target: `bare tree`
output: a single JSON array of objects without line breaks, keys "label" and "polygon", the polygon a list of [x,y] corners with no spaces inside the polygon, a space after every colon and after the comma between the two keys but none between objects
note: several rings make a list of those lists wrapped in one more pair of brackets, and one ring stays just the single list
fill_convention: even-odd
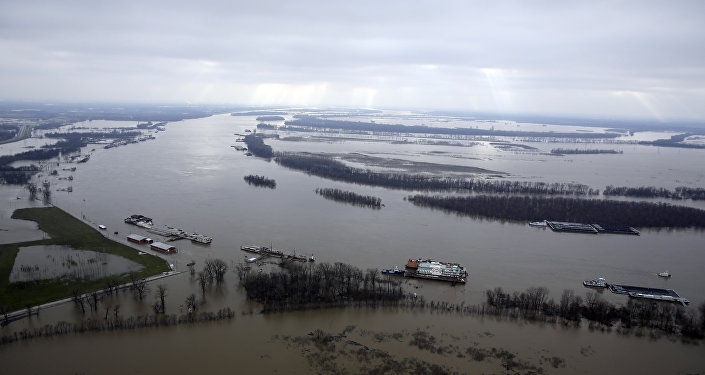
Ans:
[{"label": "bare tree", "polygon": [[93,300],[93,304],[92,304],[94,311],[96,311],[97,313],[98,307],[98,302],[100,299],[99,295],[97,291],[92,291],[90,295],[91,299]]},{"label": "bare tree", "polygon": [[9,308],[5,305],[0,305],[0,312],[3,316],[3,321],[1,325],[0,323],[0,326],[5,326],[10,323],[9,322],[8,314],[10,313]]},{"label": "bare tree", "polygon": [[195,262],[192,260],[191,262],[186,265],[189,267],[190,274],[193,275],[195,274]]},{"label": "bare tree", "polygon": [[209,280],[215,280],[215,282],[219,284],[224,280],[224,276],[228,268],[228,266],[226,262],[220,259],[215,259],[211,260],[206,260],[204,270],[208,274]]},{"label": "bare tree", "polygon": [[196,298],[195,294],[191,294],[186,298],[185,303],[187,311],[190,314],[194,313],[197,309]]},{"label": "bare tree", "polygon": [[135,293],[135,297],[141,301],[149,290],[146,279],[142,278],[138,278],[136,273],[134,272],[130,274],[131,283],[131,287]]},{"label": "bare tree", "polygon": [[83,297],[82,293],[76,288],[72,288],[72,299],[75,304],[81,307],[83,313],[85,314],[85,309]]},{"label": "bare tree", "polygon": [[156,295],[159,300],[159,313],[165,314],[165,300],[167,293],[167,289],[166,285],[160,283],[157,287]]},{"label": "bare tree", "polygon": [[201,287],[202,294],[205,294],[205,292],[209,282],[209,278],[206,272],[199,272],[197,276],[199,285],[200,289]]}]

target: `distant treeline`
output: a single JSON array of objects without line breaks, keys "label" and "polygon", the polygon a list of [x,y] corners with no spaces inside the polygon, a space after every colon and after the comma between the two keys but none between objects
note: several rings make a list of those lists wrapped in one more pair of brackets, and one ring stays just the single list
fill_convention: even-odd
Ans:
[{"label": "distant treeline", "polygon": [[27,183],[31,178],[31,176],[40,170],[37,166],[33,165],[29,166],[13,167],[6,165],[0,165],[0,183],[9,184],[23,185]]},{"label": "distant treeline", "polygon": [[612,149],[571,149],[557,148],[551,150],[551,154],[556,154],[560,155],[567,154],[621,154],[624,152]]},{"label": "distant treeline", "polygon": [[229,320],[235,318],[235,312],[228,307],[221,309],[216,312],[194,312],[180,315],[172,314],[147,314],[125,318],[117,315],[119,305],[116,306],[116,316],[108,316],[106,312],[106,318],[88,319],[81,320],[77,323],[72,323],[61,321],[55,324],[47,324],[31,329],[27,329],[0,337],[0,345],[10,344],[14,342],[39,338],[45,338],[64,335],[97,332],[140,329],[163,326],[175,326],[189,324]]},{"label": "distant treeline", "polygon": [[433,127],[421,125],[411,126],[403,125],[379,124],[372,122],[360,122],[336,120],[325,119],[307,115],[295,115],[293,120],[286,121],[284,125],[315,128],[338,129],[357,131],[403,133],[441,134],[452,135],[483,136],[548,137],[587,138],[598,138],[602,139],[611,138],[615,138],[621,135],[617,133],[567,133],[545,132],[490,130],[485,129],[467,128],[451,128]]},{"label": "distant treeline", "polygon": [[699,144],[692,144],[682,143],[686,138],[694,134],[689,133],[680,134],[674,135],[669,139],[662,139],[654,141],[642,141],[638,144],[645,145],[650,145],[662,147],[690,148],[695,148],[700,149],[705,148],[705,145]]},{"label": "distant treeline", "polygon": [[373,196],[356,194],[356,193],[333,188],[317,188],[314,192],[328,199],[334,200],[336,201],[350,203],[356,205],[377,208],[381,208],[381,199]]},{"label": "distant treeline", "polygon": [[260,116],[255,119],[258,121],[284,121],[285,119],[284,117],[275,115],[270,115],[272,116]]},{"label": "distant treeline", "polygon": [[50,138],[64,138],[69,140],[78,139],[111,139],[132,138],[140,136],[142,133],[138,131],[121,131],[116,130],[109,132],[71,132],[57,133],[59,132],[45,134],[45,137]]},{"label": "distant treeline", "polygon": [[501,220],[528,221],[549,220],[586,223],[597,223],[607,225],[626,225],[638,227],[705,228],[705,210],[661,203],[632,202],[595,199],[582,199],[558,197],[496,196],[482,195],[478,196],[458,197],[414,195],[407,198],[415,205],[442,209],[465,215]]},{"label": "distant treeline", "polygon": [[269,179],[264,176],[254,175],[248,175],[243,178],[248,184],[257,186],[262,187],[267,187],[272,189],[276,188],[276,181],[273,179]]},{"label": "distant treeline", "polygon": [[0,141],[3,141],[8,140],[16,136],[18,128],[12,128],[10,129],[0,129]]},{"label": "distant treeline", "polygon": [[651,187],[616,187],[609,184],[602,193],[607,196],[620,196],[635,197],[658,198],[667,198],[679,200],[684,199],[701,200],[705,200],[705,189],[701,188],[677,187],[673,190],[663,188]]},{"label": "distant treeline", "polygon": [[247,112],[231,113],[232,116],[276,116],[280,115],[287,114],[286,112],[278,111],[249,111]]},{"label": "distant treeline", "polygon": [[383,277],[377,269],[362,270],[350,265],[338,262],[334,264],[324,263],[318,263],[312,267],[291,262],[282,264],[286,269],[267,273],[255,272],[248,272],[241,275],[241,285],[245,288],[247,297],[262,304],[265,312],[289,310],[316,307],[333,306],[342,306],[352,303],[363,303],[367,305],[373,305],[386,301],[397,301],[405,297],[398,278]]},{"label": "distant treeline", "polygon": [[0,156],[0,165],[6,165],[16,161],[29,160],[47,160],[56,157],[60,154],[67,154],[80,151],[80,147],[85,147],[86,143],[80,138],[71,138],[52,145],[45,145],[38,149],[35,149],[13,155],[8,155]]},{"label": "distant treeline", "polygon": [[277,126],[269,124],[264,123],[260,123],[257,125],[257,129],[266,130],[276,130],[277,128]]},{"label": "distant treeline", "polygon": [[598,195],[600,190],[592,189],[586,185],[569,183],[552,183],[520,181],[504,181],[456,178],[446,177],[446,178],[409,174],[384,173],[363,169],[350,167],[341,162],[328,157],[303,154],[279,153],[275,160],[280,165],[321,177],[342,181],[367,185],[410,190],[458,191],[494,193],[514,193],[552,195]]},{"label": "distant treeline", "polygon": [[244,137],[244,141],[247,145],[249,151],[256,156],[264,158],[273,158],[274,154],[271,146],[265,144],[263,140],[262,136],[255,134],[250,134]]}]

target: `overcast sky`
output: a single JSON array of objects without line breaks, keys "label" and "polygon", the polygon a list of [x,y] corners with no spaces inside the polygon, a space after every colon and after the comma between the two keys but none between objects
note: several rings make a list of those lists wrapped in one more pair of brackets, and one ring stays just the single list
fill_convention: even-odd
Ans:
[{"label": "overcast sky", "polygon": [[705,1],[584,1],[344,1],[116,1],[60,1],[0,0],[0,99],[87,101],[157,102],[370,107],[391,107],[555,114],[640,117],[658,120],[677,118],[705,119]]}]

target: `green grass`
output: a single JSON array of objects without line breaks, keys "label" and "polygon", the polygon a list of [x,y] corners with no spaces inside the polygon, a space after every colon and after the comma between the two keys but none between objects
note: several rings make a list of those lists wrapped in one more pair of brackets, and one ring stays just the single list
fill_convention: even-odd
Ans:
[{"label": "green grass", "polygon": [[138,256],[138,251],[126,245],[112,241],[102,235],[95,229],[56,207],[18,209],[13,213],[12,218],[35,221],[39,224],[39,228],[52,238],[42,240],[0,245],[0,305],[8,309],[13,310],[36,305],[71,296],[74,289],[85,292],[103,287],[107,278],[116,278],[122,282],[129,282],[128,274],[115,275],[88,281],[77,279],[60,278],[44,280],[10,283],[9,278],[15,259],[20,247],[43,245],[65,245],[77,250],[88,250],[108,253],[126,258],[143,266],[137,273],[139,277],[145,277],[161,273],[169,270],[168,263],[163,259],[147,254]]}]

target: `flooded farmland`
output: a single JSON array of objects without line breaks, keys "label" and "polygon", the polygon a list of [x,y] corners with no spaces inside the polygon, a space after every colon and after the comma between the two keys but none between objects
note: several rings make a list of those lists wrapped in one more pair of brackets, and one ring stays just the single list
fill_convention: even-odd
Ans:
[{"label": "flooded farmland", "polygon": [[[237,135],[256,128],[255,117],[221,115],[172,123],[155,140],[111,149],[95,148],[89,162],[78,166],[71,181],[51,177],[53,188],[72,187],[73,192],[55,192],[51,203],[93,225],[107,225],[106,235],[122,243],[130,233],[163,239],[145,229],[124,223],[123,219],[135,213],[150,216],[157,225],[168,225],[214,237],[210,246],[184,240],[173,242],[179,252],[164,256],[182,272],[192,260],[199,270],[207,259],[224,259],[232,270],[248,256],[239,246],[263,245],[298,254],[315,254],[317,262],[344,262],[363,269],[403,266],[410,257],[427,257],[461,263],[469,269],[468,283],[462,286],[423,280],[404,280],[404,288],[430,300],[470,305],[484,303],[486,290],[501,287],[508,291],[522,291],[531,286],[547,287],[551,298],[558,300],[565,288],[586,295],[581,281],[603,276],[610,282],[673,289],[697,306],[705,300],[702,248],[705,233],[700,230],[641,230],[641,236],[558,233],[521,223],[484,220],[416,207],[403,199],[412,192],[331,181],[295,171],[234,150]],[[57,365],[77,373],[228,371],[298,373],[325,370],[320,363],[327,358],[339,369],[365,372],[358,363],[372,352],[371,366],[391,360],[402,362],[414,358],[461,372],[503,373],[502,356],[482,352],[483,361],[471,359],[475,348],[506,350],[527,363],[521,373],[540,367],[547,373],[637,372],[694,373],[705,371],[702,347],[666,337],[654,339],[647,332],[626,334],[590,330],[585,323],[578,328],[404,308],[352,308],[258,315],[258,305],[247,301],[234,271],[227,272],[225,283],[201,293],[196,278],[187,273],[157,281],[168,288],[167,314],[184,314],[184,299],[195,292],[201,311],[213,311],[228,306],[236,312],[235,319],[211,323],[72,335],[26,341],[0,347],[0,358],[10,358],[11,373],[42,373]],[[419,167],[411,172],[433,172],[433,164],[446,165],[467,176],[475,168],[502,173],[507,180],[580,183],[601,189],[607,186],[703,187],[705,172],[699,164],[682,160],[702,160],[705,150],[659,148],[634,144],[599,145],[619,149],[623,154],[553,156],[551,148],[576,148],[570,143],[511,142],[532,146],[534,151],[498,148],[485,141],[471,147],[408,143],[373,142],[364,139],[320,142],[265,140],[274,150],[356,155],[350,165],[398,169]],[[30,223],[16,223],[9,218],[12,209],[40,203],[28,202],[24,190],[3,186],[2,237],[19,230],[24,240],[43,237]],[[3,335],[62,321],[76,321],[84,315],[70,303],[42,311],[39,315],[2,328]],[[375,211],[322,199],[313,192],[327,186],[380,197],[385,207]],[[153,300],[137,302],[129,292],[104,297],[102,310],[93,314],[96,319],[117,305],[123,317],[150,313]],[[305,339],[318,329],[340,338],[333,353]],[[277,189],[259,189],[243,182],[243,175],[263,175],[276,180]],[[628,297],[604,292],[601,296],[613,303],[624,304]],[[117,357],[130,358],[106,369],[105,362]],[[17,259],[16,265],[43,267],[37,262]],[[421,337],[432,342],[433,351],[418,343]],[[702,202],[686,201],[677,203],[703,208]],[[674,277],[666,279],[656,276],[667,269]],[[271,264],[261,264],[254,271],[277,268]],[[71,353],[91,353],[79,360]],[[391,164],[379,163],[379,158],[396,161]],[[149,245],[131,245],[146,252]],[[43,357],[41,363],[24,359]]]}]

